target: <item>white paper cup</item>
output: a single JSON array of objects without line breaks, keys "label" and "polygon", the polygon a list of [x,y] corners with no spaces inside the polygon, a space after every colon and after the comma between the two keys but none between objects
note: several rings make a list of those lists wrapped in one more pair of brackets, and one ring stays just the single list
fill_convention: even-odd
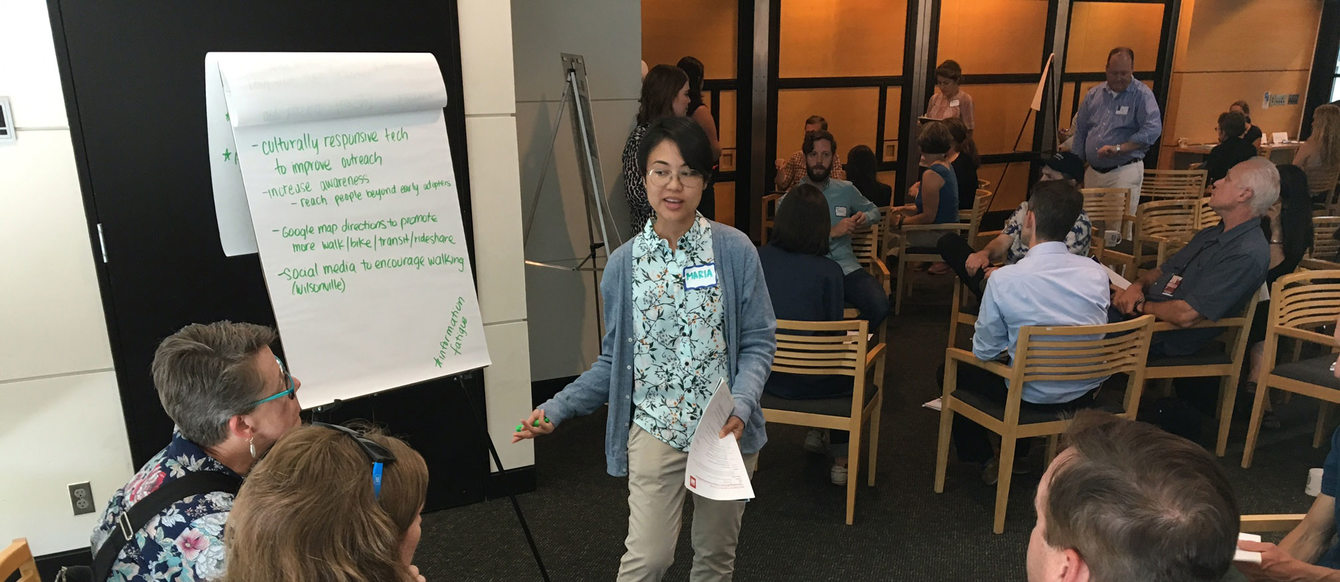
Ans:
[{"label": "white paper cup", "polygon": [[1305,488],[1305,492],[1308,496],[1315,497],[1321,493],[1321,487],[1323,472],[1323,468],[1310,468],[1307,481]]}]

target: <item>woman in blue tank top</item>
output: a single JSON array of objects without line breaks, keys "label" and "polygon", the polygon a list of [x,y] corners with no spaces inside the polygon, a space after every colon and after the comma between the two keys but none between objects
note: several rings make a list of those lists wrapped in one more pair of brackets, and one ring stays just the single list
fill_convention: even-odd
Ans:
[{"label": "woman in blue tank top", "polygon": [[[921,128],[917,142],[922,153],[921,164],[929,168],[923,173],[920,184],[920,195],[915,198],[914,203],[897,208],[900,212],[896,225],[900,229],[902,225],[952,223],[958,221],[958,184],[952,167],[945,161],[953,142],[951,134],[943,122],[931,120]],[[907,236],[911,246],[934,247],[938,238],[944,233],[924,232],[909,232]]]}]

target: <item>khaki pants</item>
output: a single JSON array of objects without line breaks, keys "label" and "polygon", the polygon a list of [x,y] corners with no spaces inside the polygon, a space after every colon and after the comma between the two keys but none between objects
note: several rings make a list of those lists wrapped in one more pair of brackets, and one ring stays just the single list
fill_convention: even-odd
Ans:
[{"label": "khaki pants", "polygon": [[[1084,188],[1129,188],[1129,200],[1128,213],[1132,216],[1136,215],[1143,180],[1144,162],[1140,160],[1114,169],[1106,173],[1100,173],[1091,168],[1086,169]],[[1124,240],[1129,240],[1133,237],[1132,226],[1128,224],[1122,234]],[[1093,233],[1094,237],[1101,237],[1104,233]]]},{"label": "khaki pants", "polygon": [[[687,490],[684,485],[687,454],[672,448],[634,424],[629,431],[629,529],[617,579],[621,581],[660,581],[673,561],[682,521],[682,509]],[[694,554],[690,581],[728,581],[732,579],[737,542],[745,501],[715,501],[693,494],[694,505],[691,538]],[[757,453],[743,456],[752,477],[758,457]]]}]

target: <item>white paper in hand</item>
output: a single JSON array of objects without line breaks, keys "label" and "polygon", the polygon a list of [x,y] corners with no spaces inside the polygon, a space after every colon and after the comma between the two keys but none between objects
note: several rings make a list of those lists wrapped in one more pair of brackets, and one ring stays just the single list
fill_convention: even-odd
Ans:
[{"label": "white paper in hand", "polygon": [[[1261,564],[1261,553],[1244,550],[1240,549],[1236,549],[1233,561],[1238,562]],[[1239,532],[1238,540],[1242,541],[1261,542],[1261,535],[1243,533]]]},{"label": "white paper in hand", "polygon": [[753,499],[754,493],[735,435],[719,436],[720,432],[733,413],[734,407],[733,399],[726,383],[723,378],[719,383],[700,420],[691,440],[685,473],[685,488],[705,498],[722,501]]}]

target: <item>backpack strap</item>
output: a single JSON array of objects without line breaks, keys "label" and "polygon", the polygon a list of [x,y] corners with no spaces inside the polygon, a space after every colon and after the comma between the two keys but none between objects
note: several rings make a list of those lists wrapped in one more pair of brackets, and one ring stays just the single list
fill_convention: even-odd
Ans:
[{"label": "backpack strap", "polygon": [[109,536],[98,550],[91,566],[97,580],[107,580],[114,561],[128,541],[154,517],[173,504],[191,496],[218,491],[236,494],[241,484],[241,479],[235,475],[216,471],[199,471],[184,476],[160,487],[119,515]]}]

